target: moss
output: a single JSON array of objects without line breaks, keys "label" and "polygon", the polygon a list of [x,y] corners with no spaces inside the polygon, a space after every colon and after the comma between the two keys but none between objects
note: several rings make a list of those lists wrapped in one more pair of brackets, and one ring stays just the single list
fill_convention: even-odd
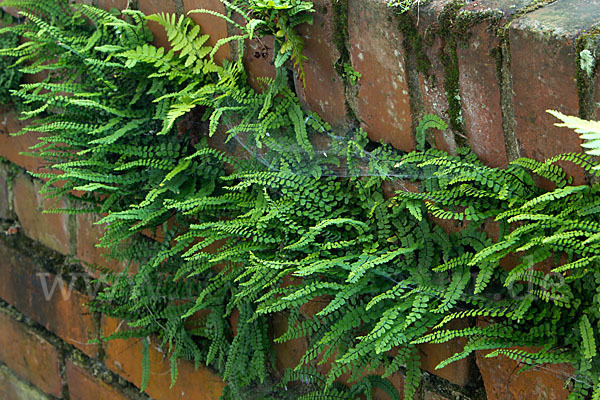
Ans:
[{"label": "moss", "polygon": [[356,97],[358,93],[357,86],[357,82],[352,82],[346,72],[348,66],[353,69],[349,49],[348,13],[348,0],[335,0],[333,3],[334,16],[333,14],[334,30],[333,41],[340,55],[339,59],[335,62],[334,66],[338,74],[344,82],[344,88],[346,95],[345,103],[347,116],[349,120],[355,123],[359,120],[354,107],[348,100]]},{"label": "moss", "polygon": [[462,116],[462,109],[460,95],[459,74],[457,50],[457,40],[456,23],[459,11],[465,4],[461,1],[457,1],[450,4],[443,9],[439,17],[439,31],[436,33],[445,40],[445,44],[440,55],[440,60],[444,68],[444,88],[448,103],[448,111],[450,126],[454,131],[462,134],[455,138],[458,146],[462,146],[466,144],[463,138],[464,134],[464,128]]},{"label": "moss", "polygon": [[576,51],[576,60],[577,68],[576,79],[579,104],[579,117],[586,119],[595,119],[595,106],[594,91],[595,79],[598,69],[598,63],[596,62],[592,69],[590,74],[582,68],[581,59],[581,51],[588,50],[595,55],[600,47],[600,34],[595,31],[593,31],[579,37],[576,41],[575,45]]},{"label": "moss", "polygon": [[388,5],[396,10],[398,14],[402,14],[408,12],[411,8],[413,9],[425,6],[429,4],[433,0],[397,0],[388,2]]},{"label": "moss", "polygon": [[5,158],[0,156],[0,166],[4,168],[9,184],[11,184],[13,179],[20,173],[22,173],[24,170],[20,167]]},{"label": "moss", "polygon": [[498,37],[502,40],[508,40],[508,35],[509,29],[513,21],[526,14],[534,11],[544,6],[552,3],[557,0],[533,0],[532,2],[525,6],[519,9],[513,14],[510,16],[509,21],[502,26],[498,28],[497,33]]},{"label": "moss", "polygon": [[344,64],[350,64],[350,54],[348,48],[349,43],[348,20],[348,0],[339,0],[333,2],[334,12],[333,18],[334,30],[333,40],[335,45],[339,52],[340,57],[335,64],[336,70],[341,77],[344,77]]},{"label": "moss", "polygon": [[431,62],[426,55],[424,50],[423,39],[417,29],[411,16],[407,13],[403,13],[398,16],[398,30],[402,33],[404,40],[404,46],[407,53],[411,52],[415,55],[417,71],[427,77],[430,75],[432,66]]},{"label": "moss", "polygon": [[440,57],[445,72],[444,79],[444,88],[448,103],[448,112],[450,120],[450,125],[453,130],[464,133],[464,130],[462,122],[462,110],[460,98],[459,73],[458,66],[458,60],[456,50],[456,41],[453,35],[446,39],[446,44]]},{"label": "moss", "polygon": [[534,11],[546,5],[553,3],[558,0],[533,0],[532,2],[524,7],[523,7],[516,12],[512,17],[513,20],[523,15]]},{"label": "moss", "polygon": [[452,28],[456,36],[462,41],[467,41],[470,36],[470,29],[474,26],[484,21],[489,20],[498,21],[502,17],[503,13],[499,10],[488,10],[481,12],[477,12],[465,10],[460,10],[456,16],[456,20]]}]

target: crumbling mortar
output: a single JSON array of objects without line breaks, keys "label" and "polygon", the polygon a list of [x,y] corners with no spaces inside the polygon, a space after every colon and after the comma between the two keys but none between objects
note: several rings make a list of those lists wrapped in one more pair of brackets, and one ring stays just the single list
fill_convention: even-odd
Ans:
[{"label": "crumbling mortar", "polygon": [[[476,376],[466,387],[454,384],[436,375],[424,371],[422,374],[422,390],[427,390],[437,394],[446,399],[461,400],[486,400],[487,397],[484,385],[480,375]],[[477,372],[479,369],[473,369]]]},{"label": "crumbling mortar", "polygon": [[15,177],[20,173],[20,169],[14,164],[2,157],[0,157],[0,168],[4,173],[6,179],[7,187],[7,196],[9,215],[8,216],[11,222],[16,222],[16,214],[14,206],[14,189],[13,191],[14,181]]},{"label": "crumbling mortar", "polygon": [[70,257],[62,255],[25,236],[21,231],[11,235],[0,235],[0,242],[10,248],[27,255],[33,259],[36,265],[40,266],[42,272],[49,272],[61,277],[68,285],[72,284],[74,289],[89,296],[95,293],[88,293],[89,283],[93,278],[86,272],[78,261]]}]

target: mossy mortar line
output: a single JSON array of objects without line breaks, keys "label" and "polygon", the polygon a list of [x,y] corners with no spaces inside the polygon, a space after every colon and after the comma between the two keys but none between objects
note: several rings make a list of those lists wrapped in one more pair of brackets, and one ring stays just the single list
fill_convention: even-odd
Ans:
[{"label": "mossy mortar line", "polygon": [[349,41],[350,43],[348,24],[348,17],[349,7],[348,0],[333,0],[333,22],[334,28],[333,37],[333,41],[340,55],[339,59],[334,64],[334,68],[339,77],[341,78],[344,86],[346,115],[351,124],[358,126],[360,120],[357,114],[356,107],[351,104],[355,102],[360,82],[352,83],[348,75],[345,70],[345,65],[352,67],[352,63],[349,48]]},{"label": "mossy mortar line", "polygon": [[183,3],[183,0],[172,0],[174,3],[176,12],[178,15],[182,15],[186,12],[185,11]]},{"label": "mossy mortar line", "polygon": [[531,3],[519,9],[513,14],[509,15],[505,22],[500,26],[498,27],[497,32],[498,37],[502,39],[508,40],[508,33],[513,22],[525,15],[535,11],[545,6],[553,3],[558,0],[533,0]]},{"label": "mossy mortar line", "polygon": [[455,134],[454,140],[458,146],[468,145],[465,140],[465,132],[462,115],[462,108],[460,96],[460,91],[457,48],[457,35],[454,30],[460,9],[467,3],[459,0],[455,0],[445,6],[438,17],[439,28],[436,34],[443,39],[445,43],[440,56],[440,60],[444,68],[444,88],[448,105],[448,111],[450,126]]}]

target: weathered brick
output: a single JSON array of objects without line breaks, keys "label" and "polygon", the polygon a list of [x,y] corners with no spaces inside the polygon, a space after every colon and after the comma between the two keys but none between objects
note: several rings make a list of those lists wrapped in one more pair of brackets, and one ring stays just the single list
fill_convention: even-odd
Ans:
[{"label": "weathered brick", "polygon": [[464,44],[459,44],[457,51],[462,113],[465,129],[469,144],[472,149],[485,164],[495,167],[505,167],[508,162],[502,122],[501,95],[500,87],[497,77],[496,53],[500,50],[500,42],[497,36],[492,32],[490,26],[484,22],[473,27],[470,31],[470,35]]},{"label": "weathered brick", "polygon": [[275,78],[276,74],[276,69],[272,63],[273,57],[274,38],[271,36],[267,36],[260,39],[247,40],[245,43],[246,48],[243,57],[243,61],[250,86],[260,93],[265,87],[265,85],[259,81],[259,78]]},{"label": "weathered brick", "polygon": [[350,48],[352,64],[355,70],[362,74],[357,102],[358,113],[365,129],[372,140],[387,142],[399,149],[407,151],[413,149],[415,144],[412,132],[412,123],[409,94],[402,42],[402,36],[398,29],[394,11],[388,8],[385,2],[381,1],[366,2],[358,0],[349,0],[348,23],[350,39]]},{"label": "weathered brick", "polygon": [[46,395],[37,388],[24,381],[19,378],[9,369],[5,366],[0,366],[0,398],[4,400],[50,400],[50,397]]},{"label": "weathered brick", "polygon": [[[476,358],[484,383],[488,400],[510,400],[533,399],[564,400],[570,394],[564,387],[566,380],[573,375],[574,369],[569,365],[549,365],[534,369],[518,374],[521,365],[517,362],[502,356],[487,359],[484,352],[477,352]],[[533,350],[522,348],[522,350]]]},{"label": "weathered brick", "polygon": [[[307,344],[306,338],[299,338],[280,343],[273,344],[276,355],[278,371],[283,371],[288,368],[294,368],[298,365],[300,360],[307,350],[308,345]],[[288,319],[282,315],[276,314],[272,320],[272,326],[274,338],[282,336],[288,329]]]},{"label": "weathered brick", "polygon": [[[387,378],[398,391],[400,398],[404,398],[404,392],[405,378],[403,374],[399,372],[393,374],[388,378]],[[382,390],[377,388],[374,393],[374,398],[379,399],[387,399],[390,397],[386,394],[384,394]]]},{"label": "weathered brick", "polygon": [[[440,117],[451,127],[450,121],[449,104],[444,85],[445,83],[445,72],[440,60],[441,54],[445,45],[445,41],[439,37],[434,39],[433,43],[426,52],[432,61],[432,70],[427,74],[419,74],[419,83],[422,94],[426,114],[433,114]],[[455,155],[457,145],[455,133],[450,128],[442,132],[436,129],[434,131],[435,147]]]},{"label": "weathered brick", "polygon": [[391,198],[395,196],[397,192],[401,191],[406,192],[419,193],[421,185],[417,182],[412,182],[408,180],[398,179],[396,180],[390,180],[384,181],[382,185],[383,193],[384,197],[387,199]]},{"label": "weathered brick", "polygon": [[[222,19],[213,15],[202,13],[193,13],[189,15],[192,20],[202,28],[202,32],[210,36],[208,43],[213,47],[219,39],[228,37],[227,23]],[[217,12],[224,15],[226,12],[224,5],[220,0],[183,0],[184,11],[187,13],[191,10],[203,9]],[[219,48],[215,55],[215,60],[220,62],[224,59],[231,59],[231,46],[227,43]]]},{"label": "weathered brick", "polygon": [[0,7],[3,11],[13,16],[14,17],[19,17],[18,11],[15,8],[11,7],[1,6],[3,7]]},{"label": "weathered brick", "polygon": [[[418,81],[424,108],[424,113],[437,115],[447,122],[451,126],[450,100],[448,96],[457,96],[458,93],[448,93],[448,90],[457,90],[449,85],[456,85],[458,77],[454,61],[454,44],[450,32],[442,31],[441,24],[448,24],[442,19],[445,19],[446,7],[452,8],[455,3],[451,0],[434,0],[410,13],[416,33],[423,44],[419,56]],[[435,147],[450,153],[454,153],[456,149],[456,133],[451,129],[443,131],[433,130],[433,138],[435,142]],[[448,15],[454,12],[448,10]]]},{"label": "weathered brick", "polygon": [[[22,135],[16,136],[10,135],[18,132],[27,125],[29,121],[19,121],[16,111],[0,107],[0,157],[3,157],[15,164],[33,173],[46,173],[51,172],[56,173],[56,170],[51,170],[49,167],[51,163],[41,158],[30,155],[32,146],[39,144],[39,138],[43,135],[37,132],[28,132]],[[42,79],[35,78],[30,81],[26,79],[27,83],[38,82]],[[85,192],[71,191],[72,194],[79,196]],[[53,186],[60,187],[65,183],[61,182],[57,182]],[[41,180],[48,180],[44,178]]]},{"label": "weathered brick", "polygon": [[[107,268],[114,272],[121,272],[124,268],[123,262],[112,259],[107,259],[106,255],[110,252],[108,248],[101,248],[96,246],[99,242],[105,231],[104,226],[95,224],[101,217],[91,214],[79,214],[76,219],[77,223],[77,247],[76,251],[77,257],[82,262]],[[96,278],[101,274],[92,268],[85,267],[87,272]]]},{"label": "weathered brick", "polygon": [[20,377],[30,382],[46,393],[59,397],[62,389],[62,383],[60,373],[60,361],[58,350],[43,338],[29,330],[26,325],[15,320],[4,312],[0,310],[0,354],[0,360],[4,363]]},{"label": "weathered brick", "polygon": [[70,400],[126,400],[129,398],[120,392],[118,389],[107,384],[70,360],[66,361],[66,373]]},{"label": "weathered brick", "polygon": [[499,78],[499,68],[501,45],[498,29],[506,24],[514,14],[532,2],[526,0],[484,0],[467,4],[458,12],[458,24],[465,26],[458,35],[457,54],[462,114],[468,144],[484,163],[493,167],[506,167],[508,159],[503,127],[503,115],[501,99],[501,88]]},{"label": "weathered brick", "polygon": [[[179,362],[179,373],[177,382],[174,387],[170,390],[170,367],[168,357],[165,357],[164,351],[157,349],[153,343],[150,347],[150,378],[146,392],[157,400],[185,399],[204,400],[218,399],[225,385],[217,375],[206,367],[202,366],[196,371],[192,363],[183,361]],[[125,340],[114,340],[107,343],[105,347],[106,351],[106,358],[105,362],[108,368],[120,375],[139,387],[141,383],[142,370],[141,366],[142,348],[141,341],[137,339],[129,339]],[[104,335],[107,336],[117,331],[120,327],[120,322],[112,318],[104,317],[102,322]]]},{"label": "weathered brick", "polygon": [[[77,347],[90,356],[96,356],[98,346],[87,342],[98,337],[93,319],[89,312],[83,305],[89,301],[88,296],[70,287],[68,283],[53,274],[43,272],[38,261],[27,255],[31,248],[16,249],[8,246],[5,242],[0,241],[0,274],[3,278],[0,282],[0,297],[34,320],[59,336],[69,343]],[[52,254],[45,254],[43,262],[52,263]]]},{"label": "weathered brick", "polygon": [[[404,374],[400,372],[396,372],[386,379],[397,389],[401,399],[404,398],[404,391],[405,379]],[[337,352],[334,352],[329,360],[323,363],[321,357],[317,358],[318,364],[316,368],[321,374],[326,375],[331,371],[331,360],[336,359],[338,356]],[[362,370],[359,379],[369,375],[375,375],[382,376],[385,370],[381,367],[374,370]],[[373,398],[376,399],[386,400],[391,398],[381,390],[377,388],[374,388]],[[335,381],[347,385],[351,375],[351,371],[347,371],[338,377]]]},{"label": "weathered brick", "polygon": [[126,9],[129,2],[128,0],[96,0],[94,5],[105,10],[110,10],[111,8],[115,8],[119,10],[123,10]]},{"label": "weathered brick", "polygon": [[23,135],[17,136],[12,136],[9,134],[18,132],[26,125],[21,121],[17,120],[17,116],[15,111],[0,108],[0,155],[12,162],[32,172],[46,172],[45,167],[45,162],[39,158],[19,154],[23,152],[29,152],[30,147],[39,143],[38,138],[39,134],[35,132],[29,132]]},{"label": "weathered brick", "polygon": [[[44,199],[42,194],[40,194],[41,184],[25,174],[20,174],[14,179],[13,186],[15,211],[25,234],[32,239],[40,242],[50,248],[63,254],[69,254],[71,250],[71,238],[68,227],[68,216],[61,214],[44,214],[43,210],[54,207],[54,200]],[[63,200],[58,202],[58,207],[65,207]]]},{"label": "weathered brick", "polygon": [[[439,376],[455,384],[464,386],[471,382],[474,370],[474,361],[472,357],[468,357],[447,366],[441,369],[436,369],[436,366],[441,362],[457,353],[462,351],[467,341],[466,339],[456,339],[448,342],[439,344],[427,343],[418,346],[422,369]],[[448,324],[448,329],[463,329],[469,326],[466,320],[458,320]]]},{"label": "weathered brick", "polygon": [[[163,226],[159,225],[151,228],[147,228],[141,231],[142,234],[152,239],[162,243],[165,239],[165,232]],[[175,218],[171,217],[167,222],[168,228],[172,228],[175,223]]]},{"label": "weathered brick", "polygon": [[[578,95],[576,83],[577,64],[574,40],[587,29],[595,24],[600,17],[600,1],[581,2],[574,0],[561,0],[524,15],[513,22],[510,27],[511,71],[513,79],[513,98],[515,118],[515,134],[521,155],[539,160],[545,159],[561,153],[581,151],[579,136],[571,130],[554,126],[556,119],[544,111],[548,109],[554,109],[569,115],[578,115]],[[568,172],[575,176],[577,184],[584,182],[583,174],[579,168],[569,168]]]},{"label": "weathered brick", "polygon": [[335,43],[334,9],[335,7],[334,0],[316,0],[314,4],[316,11],[312,25],[305,24],[299,27],[298,32],[305,38],[305,46],[303,54],[308,58],[304,63],[305,86],[301,79],[295,78],[296,91],[304,105],[321,116],[325,120],[335,126],[342,126],[346,124],[346,105],[344,85],[342,80],[335,68],[335,64],[340,60],[341,55]]},{"label": "weathered brick", "polygon": [[[172,14],[177,12],[174,0],[138,0],[138,9],[147,15],[159,13],[168,13]],[[152,21],[148,21],[148,29],[153,33],[154,37],[153,43],[158,47],[162,47],[169,48],[170,46],[166,32],[163,26],[156,22]]]}]

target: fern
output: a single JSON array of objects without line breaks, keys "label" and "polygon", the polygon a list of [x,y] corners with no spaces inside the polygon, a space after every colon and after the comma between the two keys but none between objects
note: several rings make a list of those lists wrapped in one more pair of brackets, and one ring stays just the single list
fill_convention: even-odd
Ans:
[{"label": "fern", "polygon": [[[149,44],[143,14],[125,11],[121,18],[94,8],[55,0],[4,2],[22,7],[28,21],[6,30],[33,40],[0,51],[29,73],[46,71],[48,80],[21,86],[12,97],[23,105],[23,117],[36,118],[23,132],[36,131],[47,133],[33,151],[49,164],[52,172],[36,175],[50,180],[44,191],[55,198],[77,189],[86,193],[65,213],[101,212],[108,228],[100,244],[137,271],[110,275],[108,285],[92,303],[92,309],[127,322],[128,329],[106,339],[142,338],[144,388],[148,383],[150,342],[160,344],[169,355],[172,383],[176,382],[178,358],[214,366],[228,382],[225,396],[239,398],[248,386],[267,382],[274,361],[268,321],[275,313],[289,316],[289,328],[276,342],[307,336],[310,344],[294,372],[286,373],[283,382],[304,381],[312,389],[303,398],[356,398],[380,388],[395,397],[389,382],[365,373],[378,369],[389,375],[406,368],[405,398],[415,397],[421,381],[415,344],[467,338],[466,348],[439,364],[440,368],[482,349],[533,366],[548,363],[572,363],[586,382],[598,382],[596,340],[598,322],[596,289],[600,227],[597,185],[573,187],[560,162],[570,162],[590,173],[596,165],[588,154],[566,154],[542,162],[519,158],[503,170],[486,167],[469,150],[459,149],[455,156],[424,147],[426,129],[446,127],[437,117],[427,117],[417,130],[419,151],[404,156],[384,146],[369,153],[367,136],[361,129],[341,138],[314,114],[304,112],[290,86],[284,66],[291,59],[301,78],[303,41],[294,28],[310,20],[313,4],[301,1],[257,1],[224,4],[245,21],[239,33],[220,42],[239,41],[267,34],[275,34],[277,75],[260,94],[249,88],[241,62],[243,45],[234,62],[218,65],[211,59],[218,46],[206,47],[207,39],[188,17],[159,14],[147,18],[164,25],[174,50],[159,49]],[[400,191],[395,199],[386,199],[381,183],[394,175],[421,181],[421,193]],[[470,223],[458,233],[448,234],[431,225],[430,216]],[[239,145],[249,157],[236,157],[209,146],[218,134],[230,146]],[[481,231],[490,218],[501,225],[501,234],[494,242]],[[451,329],[446,325],[456,319],[477,319],[490,325]],[[558,189],[547,192],[535,186],[533,174],[555,181]],[[517,266],[509,272],[499,267],[508,254],[517,254]],[[346,372],[358,382],[348,388],[334,382]],[[318,376],[310,365],[331,362],[327,376]],[[207,126],[203,131],[191,122],[202,113]],[[320,141],[331,142],[324,157],[314,144]],[[515,350],[515,346],[539,346],[540,351]],[[319,303],[319,311],[309,314],[302,310]],[[152,230],[159,241],[142,235]],[[238,314],[235,336],[231,317]]]},{"label": "fern", "polygon": [[[577,117],[571,116],[567,116],[557,111],[548,110],[546,111],[562,121],[562,123],[558,123],[555,125],[562,127],[568,127],[578,133],[583,141],[585,142],[581,145],[586,149],[586,153],[590,155],[596,156],[600,155],[600,124],[596,121],[591,121],[583,120]],[[594,169],[600,169],[597,165]]]}]

